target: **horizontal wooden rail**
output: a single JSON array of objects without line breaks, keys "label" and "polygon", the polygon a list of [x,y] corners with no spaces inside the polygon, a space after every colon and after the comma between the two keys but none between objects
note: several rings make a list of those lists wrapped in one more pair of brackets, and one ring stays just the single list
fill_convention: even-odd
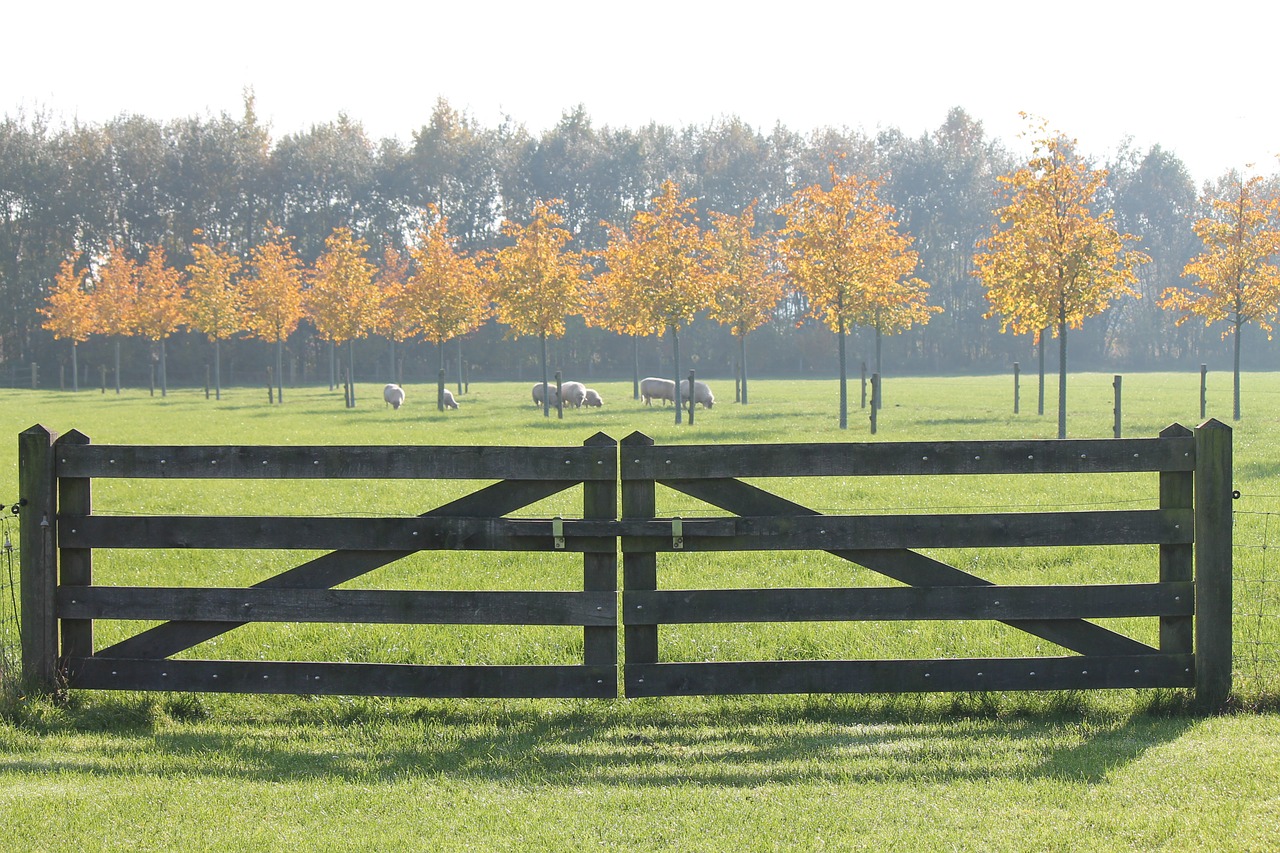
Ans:
[{"label": "horizontal wooden rail", "polygon": [[147,587],[63,587],[58,590],[58,614],[62,618],[166,621],[221,621],[416,624],[533,625],[594,626],[617,625],[615,592],[479,591],[440,591]]},{"label": "horizontal wooden rail", "polygon": [[563,665],[422,665],[400,664],[130,659],[96,657],[64,659],[68,680],[78,688],[93,689],[325,695],[354,695],[429,698],[609,698],[617,695],[615,666]]},{"label": "horizontal wooden rail", "polygon": [[621,448],[620,469],[623,479],[795,477],[800,476],[862,476],[987,474],[1120,473],[1195,470],[1195,439],[1189,435],[1172,437],[1111,440],[1056,440],[980,441],[824,444],[816,443],[687,446],[625,446]]},{"label": "horizontal wooden rail", "polygon": [[1193,654],[1159,655],[958,659],[910,659],[850,661],[820,660],[741,662],[627,664],[625,689],[628,696],[814,693],[871,693],[1027,690],[1079,690],[1113,688],[1185,688],[1194,685]]},{"label": "horizontal wooden rail", "polygon": [[536,480],[611,481],[617,478],[617,455],[614,447],[352,446],[172,446],[84,444],[59,447],[55,461],[59,478],[86,478],[407,479]]},{"label": "horizontal wooden rail", "polygon": [[750,622],[954,620],[1088,619],[1157,616],[1189,616],[1194,614],[1194,584],[1190,582],[1171,583],[1028,586],[907,587],[872,588],[798,588],[636,591],[624,592],[622,607],[624,621],[627,625]]}]

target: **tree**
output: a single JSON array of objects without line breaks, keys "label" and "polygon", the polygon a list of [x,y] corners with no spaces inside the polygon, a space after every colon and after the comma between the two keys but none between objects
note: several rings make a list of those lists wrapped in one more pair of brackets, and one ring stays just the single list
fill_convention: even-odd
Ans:
[{"label": "tree", "polygon": [[608,269],[603,275],[602,291],[619,293],[636,314],[634,328],[640,330],[648,328],[665,329],[670,333],[673,347],[676,413],[675,423],[682,423],[679,329],[692,321],[697,312],[710,307],[714,282],[709,270],[706,240],[697,223],[693,198],[681,198],[679,186],[672,180],[664,182],[648,209],[635,212],[628,232],[609,224],[609,241],[601,256]]},{"label": "tree", "polygon": [[[563,203],[556,200],[535,202],[529,223],[522,225],[506,220],[502,232],[513,242],[494,253],[489,279],[498,320],[510,326],[513,336],[538,335],[541,345],[542,378],[545,386],[548,380],[546,338],[564,335],[566,317],[583,312],[586,265],[578,254],[564,249],[572,237],[561,225],[564,219],[552,208]],[[543,416],[549,416],[549,394],[543,394]]]},{"label": "tree", "polygon": [[989,316],[1000,315],[1002,330],[1033,334],[1037,340],[1051,327],[1059,341],[1058,438],[1066,438],[1067,330],[1080,328],[1084,320],[1103,311],[1113,300],[1123,295],[1137,296],[1135,267],[1149,259],[1143,254],[1126,246],[1134,237],[1121,233],[1112,225],[1113,211],[1093,212],[1092,205],[1107,176],[1106,170],[1093,170],[1073,152],[1074,142],[1046,132],[1043,123],[1027,165],[999,178],[1008,193],[1008,203],[996,211],[999,223],[979,245],[974,272],[981,280],[991,307]]},{"label": "tree", "polygon": [[205,335],[214,346],[215,399],[221,399],[220,358],[220,344],[243,329],[243,296],[234,279],[241,269],[241,262],[221,244],[214,246],[204,243],[192,245],[193,262],[186,267],[188,278],[188,323],[191,328]]},{"label": "tree", "polygon": [[477,329],[489,317],[489,297],[475,259],[459,251],[455,238],[449,235],[447,219],[432,205],[424,213],[419,231],[409,249],[412,268],[400,297],[393,305],[409,329],[436,344],[440,360],[440,370],[444,370],[444,343]]},{"label": "tree", "polygon": [[44,307],[39,312],[46,317],[42,327],[52,333],[55,339],[72,341],[72,355],[73,391],[79,391],[77,351],[78,344],[88,339],[95,326],[93,297],[85,288],[85,275],[76,270],[74,262],[67,258],[61,265]]},{"label": "tree", "polygon": [[926,304],[928,285],[911,276],[917,264],[917,254],[910,249],[911,237],[898,233],[894,208],[878,199],[879,182],[853,174],[840,178],[834,164],[830,166],[831,190],[815,184],[796,192],[792,200],[779,211],[786,216],[785,253],[788,270],[809,301],[809,313],[837,334],[840,381],[840,429],[847,428],[847,378],[846,335],[852,326],[872,327],[876,335],[876,373],[881,373],[881,337],[925,323],[939,309]]},{"label": "tree", "polygon": [[375,277],[375,284],[380,290],[383,309],[379,317],[379,325],[375,331],[387,338],[389,345],[389,365],[388,382],[398,384],[401,380],[396,362],[396,343],[401,343],[411,338],[415,333],[412,316],[403,308],[404,294],[410,272],[410,256],[389,245],[383,251],[383,259]]},{"label": "tree", "polygon": [[737,216],[715,212],[711,214],[713,226],[708,245],[713,273],[713,302],[710,317],[729,327],[739,344],[740,401],[748,404],[748,390],[746,360],[746,334],[773,319],[775,309],[784,294],[784,277],[777,265],[774,234],[755,237],[754,202]]},{"label": "tree", "polygon": [[1207,191],[1204,200],[1211,214],[1196,221],[1193,229],[1204,245],[1204,251],[1187,263],[1182,274],[1197,279],[1197,286],[1188,288],[1170,287],[1162,294],[1161,307],[1183,313],[1176,322],[1181,325],[1193,316],[1199,316],[1209,325],[1220,320],[1228,321],[1222,336],[1233,335],[1233,419],[1241,418],[1240,387],[1241,332],[1246,323],[1253,321],[1271,337],[1271,318],[1280,306],[1280,268],[1272,261],[1280,248],[1280,198],[1265,189],[1261,176],[1255,176],[1246,181],[1233,172],[1218,195]]},{"label": "tree", "polygon": [[271,239],[255,248],[251,254],[249,275],[241,281],[245,313],[245,327],[250,333],[263,340],[275,344],[275,376],[278,402],[283,404],[283,344],[295,330],[303,315],[304,268],[290,241],[279,227],[270,227]]},{"label": "tree", "polygon": [[354,340],[367,336],[378,324],[382,307],[380,291],[373,284],[376,268],[367,259],[368,243],[354,236],[349,228],[336,228],[326,240],[324,252],[317,260],[311,278],[311,288],[307,295],[307,312],[321,337],[338,345],[348,342],[348,407],[355,406]]},{"label": "tree", "polygon": [[137,333],[159,345],[159,368],[162,397],[167,396],[167,339],[182,326],[186,319],[187,304],[181,271],[168,266],[163,248],[154,245],[148,250],[147,261],[138,270],[138,297],[135,313],[135,325]]},{"label": "tree", "polygon": [[121,338],[133,335],[135,331],[135,312],[138,296],[138,264],[126,256],[122,247],[111,243],[107,256],[98,268],[92,294],[95,322],[94,331],[114,339],[114,377],[116,394],[120,393],[121,386],[120,367]]}]

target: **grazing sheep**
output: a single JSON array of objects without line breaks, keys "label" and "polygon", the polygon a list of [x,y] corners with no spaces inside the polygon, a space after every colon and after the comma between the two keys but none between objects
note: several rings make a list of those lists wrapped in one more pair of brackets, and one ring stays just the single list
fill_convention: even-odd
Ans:
[{"label": "grazing sheep", "polygon": [[689,380],[685,379],[682,384],[682,394],[685,404],[691,407],[696,404],[701,404],[707,409],[713,408],[714,397],[708,385],[695,379],[691,393],[689,386]]},{"label": "grazing sheep", "polygon": [[585,398],[586,387],[583,383],[572,381],[563,381],[560,389],[563,401],[565,406],[571,406],[575,408],[580,408]]},{"label": "grazing sheep", "polygon": [[[532,389],[532,398],[534,403],[541,407],[543,404],[545,395],[548,406],[553,407],[557,406],[557,398],[555,386],[548,386],[543,383],[536,383]],[[544,389],[546,389],[546,393],[544,394]]]},{"label": "grazing sheep", "polygon": [[447,388],[442,390],[442,395],[441,400],[445,409],[459,409],[459,405],[451,391]]},{"label": "grazing sheep", "polygon": [[602,407],[603,403],[601,396],[593,389],[587,388],[585,392],[583,404],[590,407]]},{"label": "grazing sheep", "polygon": [[669,401],[674,402],[675,392],[675,381],[654,377],[648,377],[640,381],[640,393],[645,405],[652,405],[652,399],[662,400],[664,405]]},{"label": "grazing sheep", "polygon": [[393,409],[397,410],[403,405],[405,398],[405,392],[399,385],[393,384],[387,384],[384,388],[383,396],[386,403],[392,406]]}]

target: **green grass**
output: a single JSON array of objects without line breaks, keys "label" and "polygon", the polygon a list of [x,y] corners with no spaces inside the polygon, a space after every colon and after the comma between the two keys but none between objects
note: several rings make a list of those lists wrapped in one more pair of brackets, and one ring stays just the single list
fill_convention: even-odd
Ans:
[{"label": "green grass", "polygon": [[[1270,849],[1280,832],[1280,717],[1262,711],[1204,718],[1185,714],[1186,696],[1158,691],[1058,694],[702,698],[610,701],[464,701],[75,692],[65,698],[9,698],[0,725],[0,831],[9,849],[744,849]],[[850,430],[836,429],[835,382],[754,382],[750,407],[733,405],[732,383],[711,381],[721,404],[676,428],[672,409],[647,409],[630,399],[630,382],[597,383],[607,407],[545,418],[529,402],[528,383],[475,385],[457,413],[422,406],[433,389],[411,385],[405,410],[384,409],[377,386],[361,386],[354,411],[325,389],[287,390],[286,406],[270,408],[257,389],[231,389],[219,403],[187,389],[160,400],[137,390],[116,394],[0,391],[0,432],[12,436],[37,421],[60,433],[77,428],[98,443],[579,444],[599,429],[618,439],[637,429],[660,443],[1048,438],[1056,434],[1052,380],[1046,417],[1035,416],[1035,377],[1023,377],[1022,414],[1013,415],[1010,377],[919,378],[887,380],[878,436],[870,437],[854,383]],[[1280,374],[1245,375],[1243,420],[1235,428],[1237,707],[1275,705],[1280,604],[1268,551],[1280,489]],[[581,632],[567,629],[417,628],[318,625],[242,628],[192,652],[200,656],[448,662],[569,663],[581,654]],[[663,658],[893,657],[1053,653],[1019,634],[988,623],[681,627],[663,631]],[[1154,476],[828,479],[760,484],[820,510],[865,512],[1153,505]],[[476,483],[306,483],[306,487],[200,481],[99,481],[93,494],[96,512],[417,514],[472,489]],[[574,588],[580,581],[581,559],[563,555],[446,554],[401,561],[351,585],[417,588]],[[1138,581],[1156,577],[1151,548],[968,550],[938,556],[994,580],[1010,583]],[[660,586],[873,584],[886,582],[824,554],[662,557]],[[236,585],[255,582],[305,558],[278,553],[130,552],[95,556],[95,576],[104,583]],[[1198,373],[1125,376],[1125,436],[1152,436],[1171,422],[1198,423]],[[1071,376],[1070,436],[1109,437],[1112,429],[1111,376]],[[0,442],[0,504],[17,498],[16,441]],[[1214,374],[1208,414],[1230,422],[1229,376]],[[659,513],[715,514],[683,497],[659,490]],[[517,514],[576,514],[577,490]],[[138,627],[104,622],[97,625],[99,646]],[[1150,640],[1149,619],[1116,626]]]}]

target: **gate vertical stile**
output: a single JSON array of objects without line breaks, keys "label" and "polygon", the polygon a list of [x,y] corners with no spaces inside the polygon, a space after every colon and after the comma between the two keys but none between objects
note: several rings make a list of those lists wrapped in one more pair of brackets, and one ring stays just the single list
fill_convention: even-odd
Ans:
[{"label": "gate vertical stile", "polygon": [[[611,697],[617,697],[617,625],[610,627],[584,626],[584,665],[588,667],[610,667],[613,673],[612,684],[606,694]],[[615,521],[618,510],[616,464],[615,455],[615,476],[610,479],[586,480],[583,484],[583,519]],[[617,592],[617,548],[609,553],[586,552],[583,557],[584,565],[583,591]],[[617,448],[617,441],[603,433],[598,433],[584,442],[584,446]]]},{"label": "gate vertical stile", "polygon": [[[1180,471],[1162,471],[1159,475],[1159,506],[1161,510],[1194,510],[1194,470]],[[1163,544],[1159,546],[1159,579],[1161,583],[1178,582],[1190,582],[1194,580],[1194,543],[1180,544]],[[1165,654],[1193,654],[1193,616],[1163,616],[1159,622],[1159,649]],[[1180,424],[1174,424],[1159,433],[1161,438],[1168,439],[1191,437],[1193,432]]]},{"label": "gate vertical stile", "polygon": [[[641,688],[642,676],[637,681],[633,668],[658,663],[658,625],[628,625],[625,615],[626,592],[632,590],[657,590],[657,555],[653,552],[636,553],[623,550],[623,561],[624,693],[629,696],[645,695]],[[627,479],[624,475],[622,479],[622,515],[623,520],[642,519],[654,519],[656,512],[656,481]],[[628,451],[632,448],[648,448],[653,446],[654,440],[639,432],[634,432],[621,441],[620,449],[621,471],[626,469]]]},{"label": "gate vertical stile", "polygon": [[[92,585],[92,549],[59,547],[59,584],[60,588],[87,587]],[[93,654],[93,621],[89,619],[61,619],[61,658],[87,658]],[[87,516],[91,514],[91,478],[66,478],[58,477],[58,504],[60,514]],[[55,456],[62,447],[70,445],[89,445],[90,439],[79,431],[73,430],[56,441]]]}]

